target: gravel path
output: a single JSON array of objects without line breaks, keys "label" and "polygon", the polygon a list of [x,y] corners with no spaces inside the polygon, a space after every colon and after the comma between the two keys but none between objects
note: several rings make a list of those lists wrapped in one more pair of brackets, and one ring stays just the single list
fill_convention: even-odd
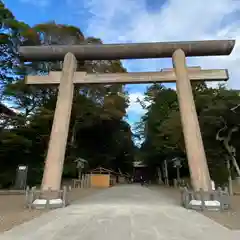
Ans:
[{"label": "gravel path", "polygon": [[190,240],[215,239],[222,240],[240,238],[237,232],[233,232],[208,218],[196,212],[184,209],[178,206],[174,200],[163,193],[154,191],[138,185],[124,185],[111,188],[100,192],[92,196],[87,197],[64,209],[55,210],[45,214],[31,221],[18,226],[0,235],[0,240],[40,240],[44,239],[53,240],[61,240],[65,239],[78,240],[106,240],[110,239],[118,240],[123,239],[128,240],[132,239],[141,240],[155,240],[159,239],[168,240]]}]

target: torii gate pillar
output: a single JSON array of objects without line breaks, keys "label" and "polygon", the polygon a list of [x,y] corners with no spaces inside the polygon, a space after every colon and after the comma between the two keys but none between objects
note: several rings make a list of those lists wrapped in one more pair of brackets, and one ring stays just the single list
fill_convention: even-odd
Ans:
[{"label": "torii gate pillar", "polygon": [[174,52],[172,57],[174,70],[175,70],[176,79],[177,94],[178,98],[181,117],[182,126],[184,137],[186,151],[187,155],[191,178],[191,180],[194,190],[202,189],[205,191],[211,191],[211,184],[209,172],[203,143],[197,115],[190,81],[189,78],[186,63],[185,54],[183,50],[179,49]]},{"label": "torii gate pillar", "polygon": [[74,89],[73,79],[75,71],[76,71],[77,61],[75,57],[72,53],[67,53],[64,58],[63,68],[60,81],[59,89],[55,111],[49,143],[47,155],[45,162],[45,166],[41,189],[44,191],[48,191],[49,189],[53,191],[59,191],[61,183],[62,174],[65,154],[66,145],[68,136],[70,119],[71,114],[73,97]]}]

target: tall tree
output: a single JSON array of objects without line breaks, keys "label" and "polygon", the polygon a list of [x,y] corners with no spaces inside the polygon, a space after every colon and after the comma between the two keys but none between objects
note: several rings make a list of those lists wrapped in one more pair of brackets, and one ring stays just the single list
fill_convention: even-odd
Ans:
[{"label": "tall tree", "polygon": [[[76,27],[56,24],[54,21],[49,23],[39,24],[32,28],[22,23],[17,26],[15,35],[8,35],[8,41],[12,43],[16,34],[18,40],[17,45],[3,45],[8,47],[8,51],[14,53],[9,59],[17,65],[16,72],[12,65],[5,65],[5,70],[11,72],[11,76],[3,85],[3,97],[21,111],[16,118],[12,120],[0,133],[0,144],[1,169],[5,170],[0,172],[0,181],[3,186],[11,185],[15,175],[16,165],[21,164],[29,164],[29,183],[35,183],[40,181],[50,133],[56,101],[58,88],[54,87],[35,88],[24,83],[24,77],[28,74],[45,74],[52,70],[60,70],[62,62],[42,62],[21,64],[15,47],[21,44],[32,45],[55,44],[102,44],[101,40],[93,37],[85,39],[81,31]],[[129,126],[123,119],[126,114],[126,109],[128,105],[128,97],[123,85],[118,84],[114,85],[99,85],[95,86],[89,85],[79,86],[75,88],[73,107],[71,119],[71,123],[64,170],[65,175],[74,176],[75,165],[74,160],[78,157],[84,157],[89,161],[89,165],[93,167],[98,165],[102,165],[116,170],[119,168],[123,171],[130,171],[133,158],[133,142],[131,136],[131,130]],[[118,59],[114,61],[87,61],[78,63],[78,70],[90,72],[126,72]],[[6,9],[9,15],[18,23],[10,11]],[[4,56],[1,56],[7,64],[8,59]],[[7,75],[7,71],[3,74]]]},{"label": "tall tree", "polygon": [[[238,166],[240,158],[238,152],[238,142],[236,140],[239,135],[239,128],[238,107],[240,103],[240,96],[238,91],[226,89],[222,84],[217,88],[208,88],[205,83],[196,83],[192,85],[198,117],[200,124],[206,153],[211,176],[214,180],[220,183],[226,182],[227,178],[226,160],[226,156],[230,156],[237,172],[239,171]],[[186,158],[184,142],[176,95],[176,91],[153,85],[145,92],[145,101],[151,102],[146,108],[147,112],[143,117],[141,121],[141,131],[145,140],[140,151],[145,155],[146,163],[157,165],[161,163],[163,159],[177,157],[177,156]],[[187,162],[186,160],[184,166],[187,167]],[[236,110],[237,112],[230,111],[232,109]],[[154,89],[153,93],[150,89]]]}]

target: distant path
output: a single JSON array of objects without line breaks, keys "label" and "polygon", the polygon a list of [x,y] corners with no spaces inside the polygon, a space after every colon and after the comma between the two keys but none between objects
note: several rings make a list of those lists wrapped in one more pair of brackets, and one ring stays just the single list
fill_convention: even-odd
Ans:
[{"label": "distant path", "polygon": [[[45,214],[27,223],[20,225],[5,233],[0,235],[0,240],[41,240],[45,239],[52,240],[91,240],[128,240],[132,239],[137,240],[203,240],[201,239],[211,240],[215,239],[220,240],[233,239],[233,234],[230,230],[227,229],[198,213],[193,211],[189,211],[178,206],[168,197],[164,193],[153,191],[147,188],[136,185],[125,185],[111,188],[100,192],[64,209],[55,210]],[[234,233],[234,238],[238,235]]]}]

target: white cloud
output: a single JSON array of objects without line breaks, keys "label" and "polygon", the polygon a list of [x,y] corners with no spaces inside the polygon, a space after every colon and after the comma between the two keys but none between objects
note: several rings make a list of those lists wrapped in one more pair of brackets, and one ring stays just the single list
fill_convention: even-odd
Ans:
[{"label": "white cloud", "polygon": [[[144,100],[144,93],[140,92],[134,92],[129,94],[129,99],[130,103],[128,108],[127,110],[128,114],[137,117],[138,119],[140,115],[141,117],[146,111],[141,105],[141,103],[145,105],[144,106],[148,107],[151,103]],[[134,121],[136,120],[135,118]]]},{"label": "white cloud", "polygon": [[[147,9],[146,1],[142,0],[112,0],[111,3],[107,0],[84,0],[85,4],[91,16],[86,34],[99,37],[106,43],[127,42],[142,42],[165,41],[201,40],[216,39],[236,39],[237,41],[234,50],[230,56],[192,58],[188,58],[188,65],[202,66],[204,68],[228,68],[230,74],[229,87],[240,89],[240,56],[240,0],[168,0],[160,7],[151,12]],[[145,71],[150,70],[156,70],[165,67],[171,67],[171,60],[165,60],[124,61],[124,64],[130,72],[134,64]],[[139,109],[139,105],[133,102],[128,110],[143,113]],[[141,93],[137,92],[130,95],[134,100]]]},{"label": "white cloud", "polygon": [[142,115],[145,112],[144,109],[143,109],[138,101],[138,98],[141,102],[142,101],[144,100],[144,96],[143,93],[139,92],[134,92],[136,93],[131,93],[129,94],[129,98],[130,104],[127,111],[130,113]]},{"label": "white cloud", "polygon": [[[230,71],[231,75],[235,76],[234,71],[237,71],[236,65],[239,64],[240,46],[239,48],[240,36],[240,1],[230,0],[199,0],[195,1],[189,0],[172,0],[166,1],[158,11],[156,10],[152,13],[148,11],[144,0],[113,0],[110,5],[108,0],[85,0],[85,5],[92,16],[88,23],[87,34],[96,36],[102,38],[106,43],[117,42],[142,42],[165,41],[196,40],[219,39],[224,39],[233,38],[238,40],[234,51],[231,56],[217,57],[212,61],[213,58],[200,58],[197,60],[192,59],[188,62],[194,61],[197,65],[201,64],[205,67],[228,67]],[[155,64],[154,68],[158,68],[154,60],[149,61],[145,60],[142,64],[149,68]],[[235,79],[231,79],[230,82],[234,87],[240,87],[233,83]],[[134,61],[125,63],[130,66]]]},{"label": "white cloud", "polygon": [[33,5],[37,7],[44,7],[42,8],[49,6],[51,2],[51,0],[18,0],[22,3],[25,3]]}]

